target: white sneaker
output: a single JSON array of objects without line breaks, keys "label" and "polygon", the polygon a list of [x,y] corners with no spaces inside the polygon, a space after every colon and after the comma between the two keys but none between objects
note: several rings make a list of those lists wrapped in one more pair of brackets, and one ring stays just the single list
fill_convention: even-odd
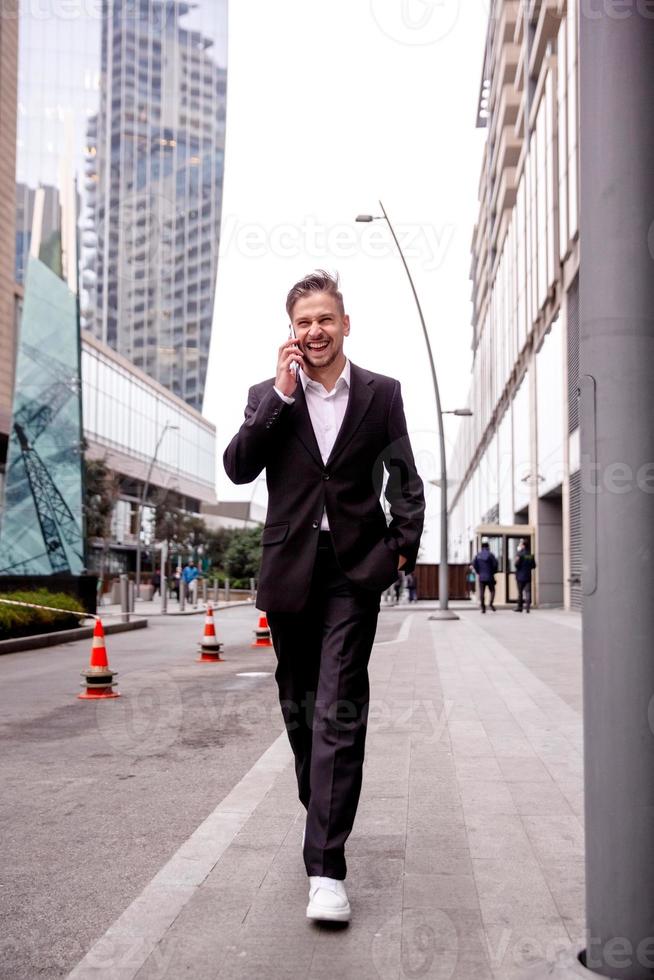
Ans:
[{"label": "white sneaker", "polygon": [[309,876],[310,886],[309,902],[306,912],[306,917],[314,920],[325,921],[347,922],[350,918],[351,910],[345,889],[343,881],[327,877],[317,876]]}]

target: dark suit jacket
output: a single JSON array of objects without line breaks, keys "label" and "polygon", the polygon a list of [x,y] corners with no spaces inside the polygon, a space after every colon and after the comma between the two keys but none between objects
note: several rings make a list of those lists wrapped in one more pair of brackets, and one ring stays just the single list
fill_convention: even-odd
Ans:
[{"label": "dark suit jacket", "polygon": [[[292,406],[282,401],[273,389],[274,378],[250,388],[244,423],[223,454],[226,472],[234,483],[251,483],[265,467],[269,499],[263,535],[263,552],[256,606],[270,612],[298,612],[307,601],[324,507],[341,569],[351,581],[372,591],[382,591],[396,580],[399,556],[407,557],[406,572],[414,568],[423,526],[424,508],[423,484],[417,472],[407,432],[399,381],[351,365],[350,393],[344,420],[327,463],[323,463],[309,415],[302,384],[298,382]],[[380,501],[384,469],[389,473],[384,493],[390,505],[391,520],[388,526]]]}]

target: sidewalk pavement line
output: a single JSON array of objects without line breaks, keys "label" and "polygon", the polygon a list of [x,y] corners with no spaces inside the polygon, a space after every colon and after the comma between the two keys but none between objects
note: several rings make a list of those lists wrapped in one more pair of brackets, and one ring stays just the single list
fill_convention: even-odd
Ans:
[{"label": "sidewalk pavement line", "polygon": [[562,626],[580,631],[582,631],[583,627],[582,618],[580,613],[572,612],[541,610],[540,616],[546,612],[548,620]]},{"label": "sidewalk pavement line", "polygon": [[403,621],[398,635],[397,642],[404,642],[408,639],[412,624],[413,620],[413,616],[408,614]]},{"label": "sidewalk pavement line", "polygon": [[378,642],[374,643],[375,647],[379,647],[388,645],[392,645],[404,642],[408,639],[413,620],[413,614],[408,614],[402,621],[399,632],[396,638],[397,639]]},{"label": "sidewalk pavement line", "polygon": [[287,734],[284,730],[239,782],[179,848],[132,903],[97,941],[68,975],[68,980],[132,980],[151,954],[186,904],[190,901],[254,811],[292,760]]}]

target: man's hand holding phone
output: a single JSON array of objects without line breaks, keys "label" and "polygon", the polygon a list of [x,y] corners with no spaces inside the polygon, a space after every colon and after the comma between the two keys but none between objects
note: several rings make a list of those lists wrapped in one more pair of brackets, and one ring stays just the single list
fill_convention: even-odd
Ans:
[{"label": "man's hand holding phone", "polygon": [[293,397],[298,381],[298,373],[302,364],[303,356],[297,345],[297,341],[293,333],[289,338],[279,349],[275,387],[288,397]]}]

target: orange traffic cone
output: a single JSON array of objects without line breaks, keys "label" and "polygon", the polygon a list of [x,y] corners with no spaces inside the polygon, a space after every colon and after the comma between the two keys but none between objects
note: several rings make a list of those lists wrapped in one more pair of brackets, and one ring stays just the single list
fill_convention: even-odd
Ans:
[{"label": "orange traffic cone", "polygon": [[89,667],[80,673],[86,679],[80,683],[87,688],[78,694],[78,698],[85,699],[115,698],[120,696],[119,692],[111,691],[117,682],[112,679],[118,673],[110,669],[108,663],[103,626],[100,619],[96,617]]},{"label": "orange traffic cone", "polygon": [[222,644],[218,642],[216,635],[213,617],[213,608],[209,603],[206,613],[203,638],[200,647],[201,655],[198,657],[196,662],[222,662],[220,655]]},{"label": "orange traffic cone", "polygon": [[256,640],[250,645],[253,647],[269,647],[273,646],[269,624],[268,623],[266,614],[264,613],[259,618],[259,624],[256,630],[254,631]]}]

